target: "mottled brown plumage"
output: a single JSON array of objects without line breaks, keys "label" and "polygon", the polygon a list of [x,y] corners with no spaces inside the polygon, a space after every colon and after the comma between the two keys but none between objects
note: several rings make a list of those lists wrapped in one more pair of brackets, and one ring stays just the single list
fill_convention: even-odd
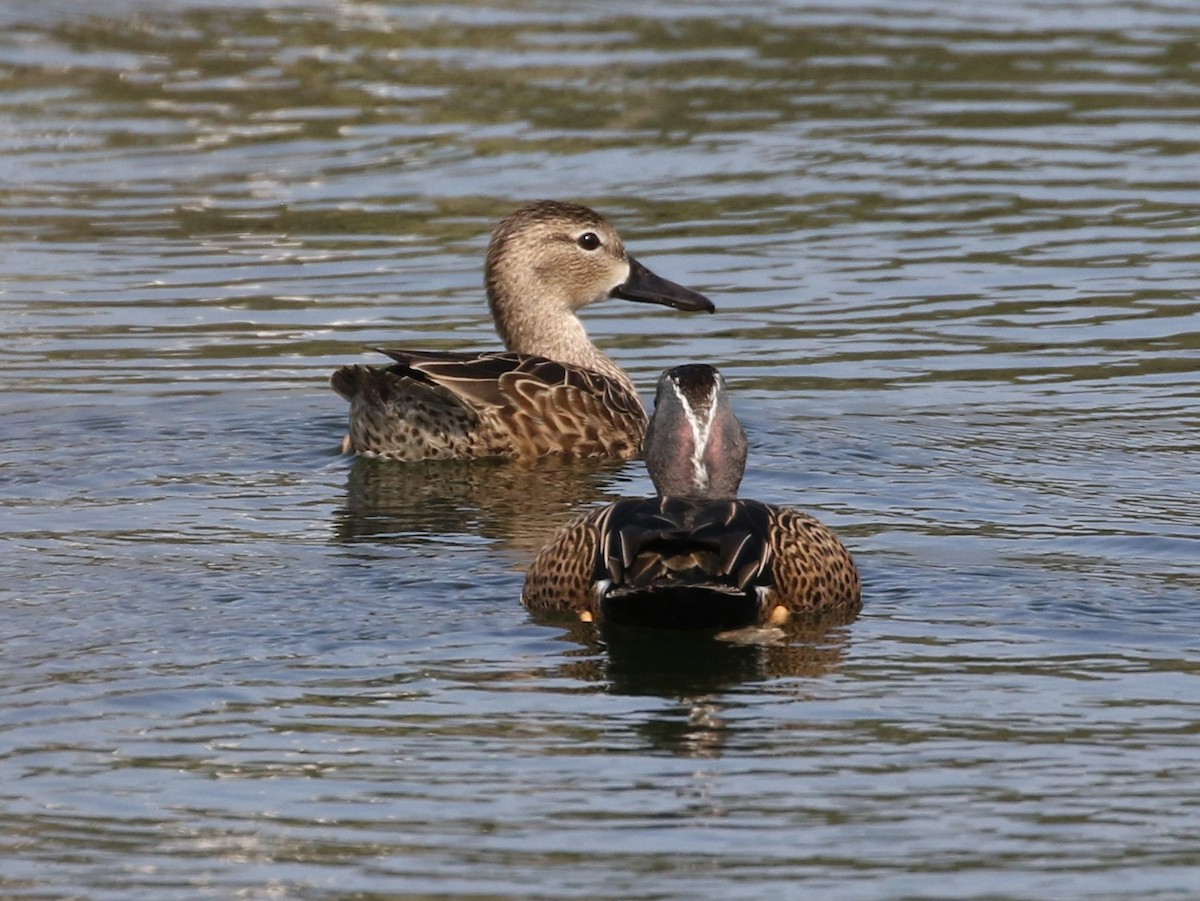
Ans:
[{"label": "mottled brown plumage", "polygon": [[499,223],[488,248],[486,268],[487,296],[496,327],[509,352],[480,354],[382,349],[395,363],[385,367],[354,365],[339,368],[330,379],[334,389],[351,403],[345,448],[367,456],[404,460],[491,457],[532,458],[553,453],[630,459],[640,451],[647,418],[630,378],[615,363],[592,344],[576,314],[583,306],[609,296],[672,306],[684,310],[713,310],[707,298],[657,276],[627,254],[618,234],[605,219],[585,206],[542,200],[520,208]]},{"label": "mottled brown plumage", "polygon": [[745,463],[746,445],[743,431],[731,409],[719,373],[709,365],[693,364],[668,370],[659,381],[655,412],[646,439],[645,456],[658,497],[622,500],[588,513],[563,529],[536,557],[527,576],[521,600],[530,609],[571,611],[586,619],[662,627],[730,628],[778,622],[790,615],[855,614],[861,605],[861,583],[850,553],[830,530],[810,515],[793,509],[735,497]]}]

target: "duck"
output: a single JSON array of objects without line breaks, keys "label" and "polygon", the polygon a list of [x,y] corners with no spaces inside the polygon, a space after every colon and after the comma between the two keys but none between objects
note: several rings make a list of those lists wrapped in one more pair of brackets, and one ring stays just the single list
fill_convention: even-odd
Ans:
[{"label": "duck", "polygon": [[520,206],[500,221],[490,239],[485,262],[485,286],[490,312],[506,351],[478,353],[411,349],[372,348],[392,359],[388,366],[346,365],[331,374],[331,387],[350,404],[349,427],[341,449],[365,457],[404,461],[501,457],[531,460],[550,454],[629,460],[639,455],[648,417],[630,377],[590,340],[577,314],[583,307],[610,297],[668,306],[683,311],[714,312],[715,306],[706,296],[657,275],[628,253],[618,232],[602,215],[584,205],[544,199]]},{"label": "duck", "polygon": [[571,613],[584,622],[660,628],[729,630],[780,627],[794,616],[852,618],[861,608],[861,579],[849,550],[829,528],[804,511],[737,497],[748,454],[746,433],[734,413],[723,376],[709,364],[691,363],[668,369],[658,380],[654,412],[645,435],[644,460],[657,496],[622,499],[586,513],[561,529],[536,555],[526,574],[520,601],[531,611]]}]

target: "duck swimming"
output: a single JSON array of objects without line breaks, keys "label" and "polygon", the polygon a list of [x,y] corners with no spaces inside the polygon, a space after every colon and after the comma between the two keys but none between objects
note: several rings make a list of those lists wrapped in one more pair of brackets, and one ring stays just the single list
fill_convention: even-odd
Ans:
[{"label": "duck swimming", "polygon": [[585,514],[565,528],[538,553],[526,576],[521,599],[528,609],[573,611],[581,620],[654,627],[734,629],[749,626],[780,625],[794,615],[855,614],[861,607],[861,582],[850,553],[832,531],[810,515],[793,509],[737,497],[747,455],[746,436],[729,403],[723,378],[715,368],[704,364],[690,364],[667,370],[658,382],[655,410],[645,437],[644,457],[658,496],[652,498],[624,499]]},{"label": "duck swimming", "polygon": [[407,461],[488,457],[533,458],[548,454],[633,458],[639,453],[648,418],[628,374],[591,342],[576,314],[583,306],[610,297],[660,304],[687,311],[714,311],[714,305],[705,296],[657,276],[627,253],[620,237],[607,219],[585,206],[557,201],[538,201],[519,208],[498,223],[487,250],[485,279],[490,311],[507,352],[479,353],[378,349],[395,361],[386,366],[347,365],[333,372],[330,385],[350,403],[349,430],[342,448],[364,456]]}]

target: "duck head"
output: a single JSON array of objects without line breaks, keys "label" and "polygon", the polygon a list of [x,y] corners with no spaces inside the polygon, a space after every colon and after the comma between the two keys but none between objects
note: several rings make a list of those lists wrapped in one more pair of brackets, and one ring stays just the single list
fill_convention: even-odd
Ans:
[{"label": "duck head", "polygon": [[643,450],[648,471],[659,495],[718,499],[735,498],[744,472],[747,455],[747,437],[731,406],[723,376],[708,364],[687,364],[667,370],[659,379],[654,410],[644,441]]}]

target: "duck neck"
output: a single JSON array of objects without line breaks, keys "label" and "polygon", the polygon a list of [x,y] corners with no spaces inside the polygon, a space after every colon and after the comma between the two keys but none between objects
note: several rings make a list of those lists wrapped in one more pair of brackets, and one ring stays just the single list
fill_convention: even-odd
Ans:
[{"label": "duck neck", "polygon": [[513,352],[544,357],[569,366],[595,371],[619,383],[632,394],[636,394],[633,384],[624,371],[609,357],[597,348],[590,340],[581,321],[572,313],[564,312],[549,315],[543,309],[536,311],[507,311],[507,315],[496,317],[498,331],[507,349]]}]

